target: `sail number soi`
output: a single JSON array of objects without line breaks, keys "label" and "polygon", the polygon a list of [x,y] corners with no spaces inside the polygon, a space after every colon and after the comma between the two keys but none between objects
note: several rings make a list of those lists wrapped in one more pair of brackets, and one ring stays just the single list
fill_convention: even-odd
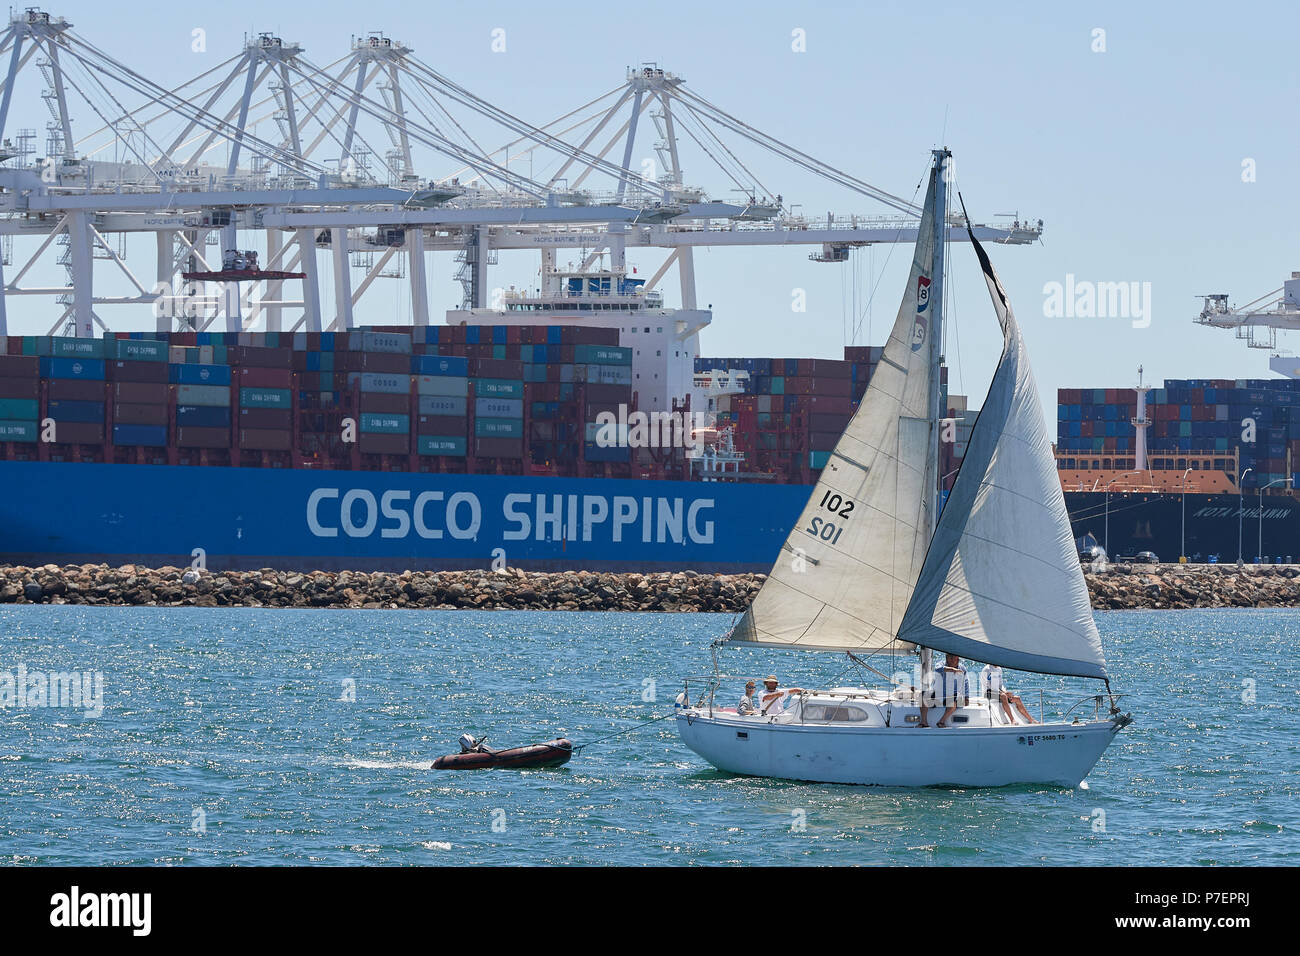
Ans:
[{"label": "sail number soi", "polygon": [[[805,531],[815,537],[832,544],[837,543],[843,529],[843,524],[838,521],[832,521],[820,516],[814,516]],[[850,517],[855,505],[854,501],[845,499],[840,495],[827,490],[819,504],[819,508],[826,510],[834,517],[846,520]]]}]

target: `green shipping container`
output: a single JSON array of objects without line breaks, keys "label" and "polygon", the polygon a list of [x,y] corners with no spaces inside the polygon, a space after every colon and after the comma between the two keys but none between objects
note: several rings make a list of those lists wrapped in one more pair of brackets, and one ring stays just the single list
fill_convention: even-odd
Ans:
[{"label": "green shipping container", "polygon": [[0,420],[36,420],[39,416],[39,403],[37,399],[0,399]]},{"label": "green shipping container", "polygon": [[407,434],[410,430],[410,416],[405,414],[375,413],[361,413],[360,420],[360,432],[365,433],[394,434]]},{"label": "green shipping container", "polygon": [[123,339],[107,339],[106,358],[122,360],[168,362],[168,342],[164,341]]},{"label": "green shipping container", "polygon": [[777,395],[785,395],[784,376],[772,376],[770,382],[770,394]]},{"label": "green shipping container", "polygon": [[829,459],[831,451],[810,451],[810,467],[814,469],[824,469]]},{"label": "green shipping container", "polygon": [[493,360],[506,360],[506,345],[493,345]]},{"label": "green shipping container", "polygon": [[249,388],[239,388],[240,402],[241,407],[291,409],[291,391],[287,389]]},{"label": "green shipping container", "polygon": [[420,435],[418,442],[418,454],[425,456],[444,456],[465,457],[467,439],[463,437],[452,437],[428,436]]},{"label": "green shipping container", "polygon": [[632,362],[632,349],[625,347],[599,345],[579,344],[574,347],[575,364],[590,364],[630,366]]},{"label": "green shipping container", "polygon": [[91,338],[63,337],[51,337],[49,344],[48,355],[62,357],[104,358],[104,340]]},{"label": "green shipping container", "polygon": [[0,420],[0,442],[18,442],[35,443],[38,439],[38,424],[33,421],[8,421]]},{"label": "green shipping container", "polygon": [[509,438],[523,438],[523,424],[522,419],[475,418],[475,436],[480,437]]},{"label": "green shipping container", "polygon": [[486,379],[472,379],[476,398],[488,397],[499,398],[516,398],[520,399],[524,398],[523,382],[512,380]]}]

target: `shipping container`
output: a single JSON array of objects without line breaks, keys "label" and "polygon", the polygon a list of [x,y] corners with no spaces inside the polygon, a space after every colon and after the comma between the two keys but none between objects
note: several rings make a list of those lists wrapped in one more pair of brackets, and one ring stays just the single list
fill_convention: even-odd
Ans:
[{"label": "shipping container", "polygon": [[75,358],[45,357],[39,360],[40,375],[44,378],[95,380],[104,380],[106,376],[106,364],[104,360]]},{"label": "shipping container", "polygon": [[40,380],[36,378],[24,379],[0,378],[0,399],[38,399],[40,392]]},{"label": "shipping container", "polygon": [[105,340],[105,347],[102,354],[106,359],[136,362],[167,363],[169,356],[169,344],[165,341],[159,341],[111,338]]},{"label": "shipping container", "polygon": [[349,333],[346,349],[353,352],[368,352],[410,355],[412,351],[411,334],[361,331]]},{"label": "shipping container", "polygon": [[[239,388],[239,403],[241,407],[290,409],[292,401],[290,389],[263,388]],[[196,402],[186,402],[190,404],[200,404]]]},{"label": "shipping container", "polygon": [[463,417],[467,414],[467,398],[461,397],[430,395],[419,395],[417,403],[417,411],[422,415],[452,416]]},{"label": "shipping container", "polygon": [[242,388],[254,388],[287,389],[291,388],[293,372],[287,368],[241,367],[236,370],[236,382]]},{"label": "shipping container", "polygon": [[410,414],[366,413],[362,413],[360,417],[360,430],[362,434],[408,434],[410,430]]},{"label": "shipping container", "polygon": [[474,432],[477,437],[504,438],[514,439],[523,437],[523,423],[521,419],[503,418],[476,418],[474,424]]},{"label": "shipping container", "polygon": [[523,412],[523,399],[477,398],[475,402],[475,415],[480,417],[511,418],[522,418]]},{"label": "shipping container", "polygon": [[54,444],[102,444],[104,439],[104,427],[102,423],[90,423],[65,422],[55,424]]},{"label": "shipping container", "polygon": [[409,454],[410,442],[409,436],[405,434],[373,433],[363,433],[359,436],[358,447],[359,451],[364,454],[379,454],[402,455]]},{"label": "shipping container", "polygon": [[200,431],[211,429],[221,429],[225,431],[227,445],[229,441],[229,430],[231,423],[231,412],[230,407],[185,405],[178,405],[176,409],[176,423],[179,428]]},{"label": "shipping container", "polygon": [[466,453],[467,438],[463,436],[444,436],[420,435],[418,441],[418,454],[424,456],[438,456],[465,457]]},{"label": "shipping container", "polygon": [[524,397],[524,383],[520,380],[478,379],[472,380],[476,399],[486,397],[520,399]]},{"label": "shipping container", "polygon": [[179,408],[178,411],[178,423],[176,443],[178,447],[212,449],[229,447],[231,438],[229,427],[219,427],[179,426]]},{"label": "shipping container", "polygon": [[416,380],[416,391],[421,396],[450,396],[463,398],[467,395],[469,380],[458,376],[441,376],[419,375]]},{"label": "shipping container", "polygon": [[523,440],[499,437],[476,437],[474,443],[475,455],[481,457],[518,459],[523,457]]},{"label": "shipping container", "polygon": [[113,440],[116,445],[159,447],[165,447],[168,443],[168,428],[164,425],[142,424],[113,424]]},{"label": "shipping container", "polygon": [[[168,385],[159,383],[145,383],[122,382],[110,384],[108,394],[111,401],[132,404],[167,404],[171,397],[171,390]],[[76,383],[68,381],[61,384],[59,391],[66,389],[70,391],[74,385],[94,385],[98,390],[99,399],[103,399],[104,393],[103,385],[98,383]],[[225,395],[225,403],[229,404],[229,388],[219,388],[216,390]],[[217,388],[206,386],[180,386],[177,390],[178,394],[186,388]],[[50,384],[50,398],[56,398],[54,383]],[[59,394],[59,398],[76,398],[71,394],[65,395]],[[90,397],[85,400],[96,400]]]},{"label": "shipping container", "polygon": [[160,362],[148,361],[109,361],[107,365],[107,378],[112,381],[121,381],[155,383],[168,383],[170,378],[169,371],[170,366],[164,361]]},{"label": "shipping container", "polygon": [[[46,408],[46,416],[60,422],[93,423],[103,423],[105,419],[105,404],[101,402],[49,401]],[[0,402],[0,418],[13,419],[36,418],[36,402],[30,402],[31,414],[7,413],[6,402]]]},{"label": "shipping container", "polygon": [[168,425],[168,409],[166,405],[135,404],[125,404],[119,403],[113,405],[113,420],[115,424]]},{"label": "shipping container", "polygon": [[428,435],[456,435],[465,436],[468,431],[468,418],[444,415],[419,415],[416,420],[416,429],[418,433]]},{"label": "shipping container", "polygon": [[241,407],[236,417],[238,428],[256,429],[289,430],[292,425],[292,411],[288,409],[257,407]]},{"label": "shipping container", "polygon": [[39,439],[39,430],[38,423],[34,421],[18,421],[0,420],[0,442],[36,443]]},{"label": "shipping container", "polygon": [[[367,372],[358,374],[357,382],[362,393],[376,393],[396,395],[408,395],[411,390],[412,379],[411,375]],[[348,379],[351,386],[353,376],[349,374]]]},{"label": "shipping container", "polygon": [[458,356],[426,355],[413,355],[411,359],[410,370],[413,375],[446,376],[464,378],[468,377],[468,359]]},{"label": "shipping container", "polygon": [[232,370],[230,366],[206,364],[194,364],[176,365],[169,365],[169,381],[173,384],[209,385],[218,386],[229,386],[232,381]]},{"label": "shipping container", "polygon": [[291,435],[289,431],[277,429],[258,429],[248,428],[239,430],[239,446],[246,450],[287,451],[291,448]]}]

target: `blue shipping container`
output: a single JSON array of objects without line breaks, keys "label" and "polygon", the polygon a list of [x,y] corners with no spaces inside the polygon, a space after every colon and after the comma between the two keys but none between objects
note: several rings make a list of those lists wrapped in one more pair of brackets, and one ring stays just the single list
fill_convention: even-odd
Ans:
[{"label": "blue shipping container", "polygon": [[105,407],[103,402],[75,401],[49,401],[47,407],[47,416],[57,421],[76,423],[103,423],[105,419]]},{"label": "blue shipping container", "polygon": [[40,375],[45,378],[96,380],[105,380],[105,361],[101,359],[50,357],[41,357],[40,362]]},{"label": "blue shipping container", "polygon": [[178,405],[176,411],[176,422],[178,427],[229,427],[231,423],[231,413],[229,407],[208,406]]},{"label": "blue shipping container", "polygon": [[160,447],[167,446],[167,427],[160,425],[118,424],[113,426],[113,440],[115,444]]},{"label": "blue shipping container", "polygon": [[168,367],[170,384],[212,385],[222,385],[227,386],[231,384],[231,367],[224,365],[184,364],[173,364]]}]

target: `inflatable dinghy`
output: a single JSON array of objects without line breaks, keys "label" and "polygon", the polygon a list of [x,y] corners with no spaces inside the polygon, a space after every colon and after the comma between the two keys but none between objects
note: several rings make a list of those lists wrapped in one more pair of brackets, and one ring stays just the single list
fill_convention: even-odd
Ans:
[{"label": "inflatable dinghy", "polygon": [[558,738],[544,743],[498,750],[485,746],[486,737],[478,741],[466,734],[461,740],[462,749],[460,753],[441,756],[433,762],[432,769],[449,769],[468,770],[502,768],[511,769],[558,766],[569,762],[573,752],[573,744],[568,738]]}]

